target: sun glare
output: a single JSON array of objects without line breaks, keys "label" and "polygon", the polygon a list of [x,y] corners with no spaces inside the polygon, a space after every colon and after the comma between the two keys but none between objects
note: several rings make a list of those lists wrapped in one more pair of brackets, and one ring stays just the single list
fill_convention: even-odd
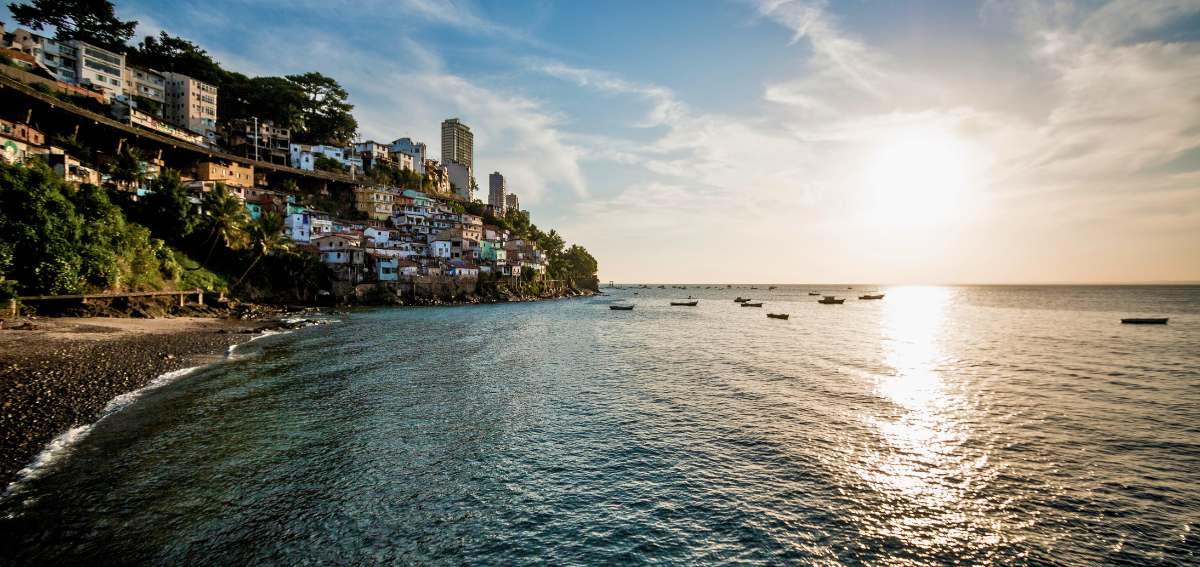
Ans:
[{"label": "sun glare", "polygon": [[942,224],[960,214],[965,196],[971,181],[970,167],[971,157],[968,144],[952,133],[940,128],[906,128],[881,141],[867,159],[865,173],[866,196],[871,200],[868,209],[870,222],[893,226],[920,227]]}]

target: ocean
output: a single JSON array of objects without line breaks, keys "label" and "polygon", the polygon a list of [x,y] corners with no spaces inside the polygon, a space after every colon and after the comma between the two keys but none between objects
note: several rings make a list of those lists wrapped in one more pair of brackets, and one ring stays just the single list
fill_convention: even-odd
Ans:
[{"label": "ocean", "polygon": [[[900,564],[1200,564],[1200,287],[943,287],[807,286],[638,289],[628,285],[601,297],[516,304],[353,311],[337,323],[269,337],[238,347],[227,360],[164,380],[59,444],[0,500],[5,563],[300,564]],[[1167,326],[1121,325],[1120,317],[1170,316]],[[819,305],[809,291],[849,297],[844,305]],[[762,308],[738,307],[737,294],[766,302]],[[667,305],[689,295],[701,300],[696,308]],[[874,302],[856,298],[877,289],[887,297]],[[612,311],[612,303],[637,305],[634,311]],[[790,313],[789,321],[768,319],[765,313]]]}]

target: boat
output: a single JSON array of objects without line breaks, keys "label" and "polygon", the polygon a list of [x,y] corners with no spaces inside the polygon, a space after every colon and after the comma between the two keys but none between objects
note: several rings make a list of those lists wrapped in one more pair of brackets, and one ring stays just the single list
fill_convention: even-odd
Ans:
[{"label": "boat", "polygon": [[743,298],[739,296],[733,300],[736,303],[744,303],[751,300],[748,298]]},{"label": "boat", "polygon": [[867,294],[865,295],[859,296],[859,300],[879,300],[884,298],[884,294]]},{"label": "boat", "polygon": [[634,305],[611,305],[608,307],[612,310],[619,310],[630,311],[634,309]]},{"label": "boat", "polygon": [[758,288],[753,286],[749,288],[752,290],[757,290]]},{"label": "boat", "polygon": [[675,302],[670,302],[670,306],[694,306],[698,305],[698,299],[693,301]]},{"label": "boat", "polygon": [[1121,318],[1121,324],[1167,324],[1169,318]]},{"label": "boat", "polygon": [[768,313],[767,316],[768,318],[785,320],[789,320],[789,314],[782,314]]},{"label": "boat", "polygon": [[808,295],[811,296],[819,296],[822,294],[818,292],[809,292]]},{"label": "boat", "polygon": [[761,302],[752,303],[750,302],[744,302],[740,304],[743,307],[762,307],[763,303]]},{"label": "boat", "polygon": [[838,299],[833,296],[824,296],[822,299],[818,300],[818,303],[825,304],[843,304],[845,301],[845,299]]},{"label": "boat", "polygon": [[777,288],[777,286],[771,286],[767,289],[769,290],[773,290]]}]

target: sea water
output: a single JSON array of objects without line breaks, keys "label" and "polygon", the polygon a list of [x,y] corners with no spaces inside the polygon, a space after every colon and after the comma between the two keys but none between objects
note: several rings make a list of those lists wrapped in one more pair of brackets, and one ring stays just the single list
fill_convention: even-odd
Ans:
[{"label": "sea water", "polygon": [[[781,286],[776,290],[691,286],[687,290],[627,287],[604,297],[502,305],[359,311],[339,323],[266,338],[238,348],[238,356],[140,394],[134,402],[105,417],[0,503],[6,563],[310,564],[600,564],[660,562],[678,564],[942,564],[952,562],[1014,564],[1200,563],[1200,287],[957,287]],[[1122,326],[1128,316],[1170,316],[1167,326]],[[851,298],[843,305],[819,305],[809,291]],[[736,294],[766,302],[762,308],[738,307]],[[696,308],[667,305],[689,295],[701,299]],[[877,302],[855,299],[877,289],[887,297]],[[636,304],[634,311],[609,311],[612,302]],[[790,321],[767,319],[765,313],[790,313]]]}]

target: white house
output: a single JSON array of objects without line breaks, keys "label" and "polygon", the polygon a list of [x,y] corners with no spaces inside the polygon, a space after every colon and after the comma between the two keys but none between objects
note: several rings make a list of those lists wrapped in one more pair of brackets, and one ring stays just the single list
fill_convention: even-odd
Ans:
[{"label": "white house", "polygon": [[369,227],[364,230],[364,236],[376,247],[389,247],[393,231],[385,228]]},{"label": "white house", "polygon": [[397,281],[399,273],[399,265],[400,259],[395,257],[390,257],[373,253],[372,256],[375,262],[375,268],[377,280],[382,282],[391,281]]},{"label": "white house", "polygon": [[286,219],[287,234],[294,242],[308,243],[312,239],[314,235],[311,216],[305,212],[289,214]]},{"label": "white house", "polygon": [[316,157],[321,156],[337,161],[342,166],[350,169],[352,173],[361,171],[363,166],[362,159],[339,147],[321,145],[291,144],[289,148],[291,167],[314,172]]},{"label": "white house", "polygon": [[420,142],[416,142],[409,138],[405,137],[393,141],[389,149],[391,154],[403,154],[410,157],[412,163],[411,168],[417,173],[424,175],[425,171],[426,151],[426,145]]},{"label": "white house", "polygon": [[434,240],[429,243],[429,254],[431,257],[444,258],[451,258],[451,242],[448,240],[440,240]]}]

